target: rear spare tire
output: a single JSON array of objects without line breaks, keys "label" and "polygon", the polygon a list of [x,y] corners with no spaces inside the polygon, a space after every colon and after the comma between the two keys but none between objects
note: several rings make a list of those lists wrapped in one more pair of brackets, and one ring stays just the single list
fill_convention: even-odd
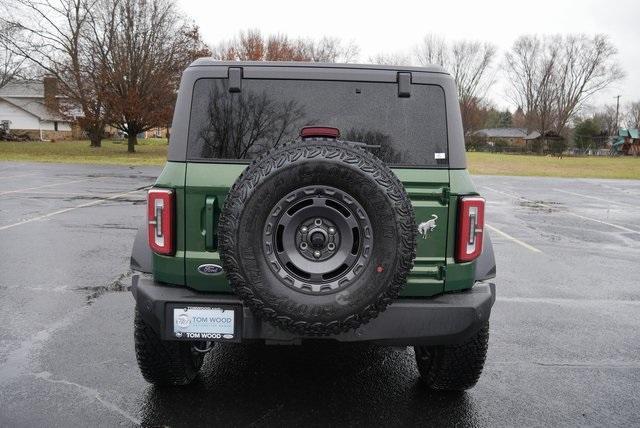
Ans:
[{"label": "rear spare tire", "polygon": [[416,225],[412,206],[400,181],[384,163],[370,153],[347,143],[336,141],[305,140],[274,149],[252,163],[236,181],[230,190],[220,217],[219,236],[221,258],[228,280],[235,291],[255,314],[279,327],[303,335],[330,335],[353,329],[375,317],[396,297],[405,283],[415,256]]}]

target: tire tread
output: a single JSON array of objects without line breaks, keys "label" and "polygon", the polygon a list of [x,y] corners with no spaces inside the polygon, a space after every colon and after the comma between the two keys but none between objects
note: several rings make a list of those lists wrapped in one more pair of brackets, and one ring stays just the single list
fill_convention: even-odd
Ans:
[{"label": "tire tread", "polygon": [[418,370],[424,383],[430,388],[435,390],[456,391],[462,391],[473,387],[479,379],[483,369],[488,348],[489,330],[489,321],[470,339],[460,344],[445,346],[423,347],[414,347]]},{"label": "tire tread", "polygon": [[[254,160],[243,172],[231,187],[223,207],[218,228],[221,260],[229,282],[235,292],[256,315],[274,325],[283,329],[304,335],[321,336],[341,333],[356,328],[376,317],[395,299],[404,286],[416,255],[416,236],[417,230],[414,211],[405,189],[398,177],[378,158],[369,152],[340,141],[335,142],[311,140],[302,142],[294,141],[272,149]],[[320,156],[341,163],[358,167],[362,173],[384,188],[389,199],[394,202],[395,218],[401,243],[396,250],[397,265],[390,286],[376,297],[375,301],[358,312],[341,320],[309,323],[305,321],[296,320],[280,313],[253,293],[238,261],[238,246],[235,237],[235,230],[241,216],[244,203],[251,194],[252,190],[259,186],[273,171]]]}]

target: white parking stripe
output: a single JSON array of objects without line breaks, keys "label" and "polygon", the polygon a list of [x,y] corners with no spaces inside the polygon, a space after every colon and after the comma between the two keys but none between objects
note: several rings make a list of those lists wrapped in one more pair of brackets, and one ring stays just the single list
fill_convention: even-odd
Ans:
[{"label": "white parking stripe", "polygon": [[29,197],[32,195],[51,195],[68,196],[91,197],[99,198],[111,195],[116,192],[101,192],[96,193],[78,192],[51,191],[35,190],[26,190],[15,196],[22,196]]},{"label": "white parking stripe", "polygon": [[497,297],[498,301],[518,303],[534,303],[551,304],[569,306],[595,306],[602,307],[608,305],[625,305],[640,306],[640,301],[628,299],[585,299],[563,298],[548,298],[526,297]]},{"label": "white parking stripe", "polygon": [[531,251],[539,253],[542,253],[542,251],[516,238],[486,223],[485,222],[485,227],[486,227],[506,238],[526,248]]},{"label": "white parking stripe", "polygon": [[71,211],[82,208],[98,205],[108,201],[132,194],[134,193],[143,191],[145,189],[137,189],[135,190],[101,199],[85,203],[68,208],[52,212],[47,214],[34,217],[27,219],[21,221],[16,223],[3,226],[0,227],[0,231],[8,229],[35,221],[44,219],[48,218]]},{"label": "white parking stripe", "polygon": [[0,179],[10,179],[23,177],[28,176],[32,176],[37,174],[35,173],[29,173],[27,174],[22,174],[10,176],[0,176]]},{"label": "white parking stripe", "polygon": [[636,192],[631,189],[623,189],[613,186],[607,184],[603,182],[596,183],[600,186],[623,193],[627,195],[638,196],[640,196],[640,193]]},{"label": "white parking stripe", "polygon": [[56,186],[81,182],[97,179],[94,177],[92,178],[88,178],[70,181],[58,183],[55,183],[39,186],[14,190],[2,192],[0,192],[0,196],[8,194],[24,192],[25,191],[39,189],[43,188]]},{"label": "white parking stripe", "polygon": [[[611,223],[601,220],[582,215],[568,211],[563,213],[569,215],[586,220],[595,222],[619,229],[627,232],[636,233],[640,233],[640,231],[632,229],[626,227]],[[512,198],[521,200],[541,206],[550,209],[555,209],[557,208],[542,202],[536,201],[514,194],[506,192],[501,191],[487,186],[481,186],[484,188],[489,190]]]},{"label": "white parking stripe", "polygon": [[561,189],[552,189],[555,191],[564,193],[585,198],[592,199],[608,203],[626,206],[636,208],[640,208],[640,206],[635,205],[623,202],[614,201],[602,198],[595,196],[582,194]]}]

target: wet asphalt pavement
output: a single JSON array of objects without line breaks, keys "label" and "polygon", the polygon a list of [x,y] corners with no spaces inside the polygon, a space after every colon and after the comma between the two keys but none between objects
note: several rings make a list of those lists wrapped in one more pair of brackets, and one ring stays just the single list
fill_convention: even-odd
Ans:
[{"label": "wet asphalt pavement", "polygon": [[199,381],[190,388],[154,388],[143,381],[136,366],[132,340],[133,298],[126,290],[131,278],[128,267],[131,243],[144,214],[144,187],[152,184],[161,169],[148,167],[0,163],[0,426],[229,425],[332,426],[359,425],[608,425],[640,425],[640,181],[588,180],[475,176],[475,182],[488,201],[487,220],[498,260],[497,300],[492,313],[490,347],[485,371],[477,386],[465,394],[433,394],[420,385],[411,350],[360,345],[317,343],[294,347],[224,345],[208,356]]}]

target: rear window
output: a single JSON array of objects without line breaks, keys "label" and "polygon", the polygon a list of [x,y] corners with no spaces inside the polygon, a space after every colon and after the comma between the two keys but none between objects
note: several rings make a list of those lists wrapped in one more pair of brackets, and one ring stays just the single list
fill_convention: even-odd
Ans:
[{"label": "rear window", "polygon": [[226,161],[247,162],[271,148],[297,138],[302,127],[313,125],[333,126],[340,130],[342,140],[354,141],[367,144],[369,149],[388,164],[396,166],[417,166],[446,167],[448,163],[444,92],[440,86],[412,84],[410,98],[397,97],[397,83],[301,80],[269,80],[243,79],[241,93],[229,93],[227,79],[200,79],[194,86],[188,141],[188,159],[198,161]]}]

